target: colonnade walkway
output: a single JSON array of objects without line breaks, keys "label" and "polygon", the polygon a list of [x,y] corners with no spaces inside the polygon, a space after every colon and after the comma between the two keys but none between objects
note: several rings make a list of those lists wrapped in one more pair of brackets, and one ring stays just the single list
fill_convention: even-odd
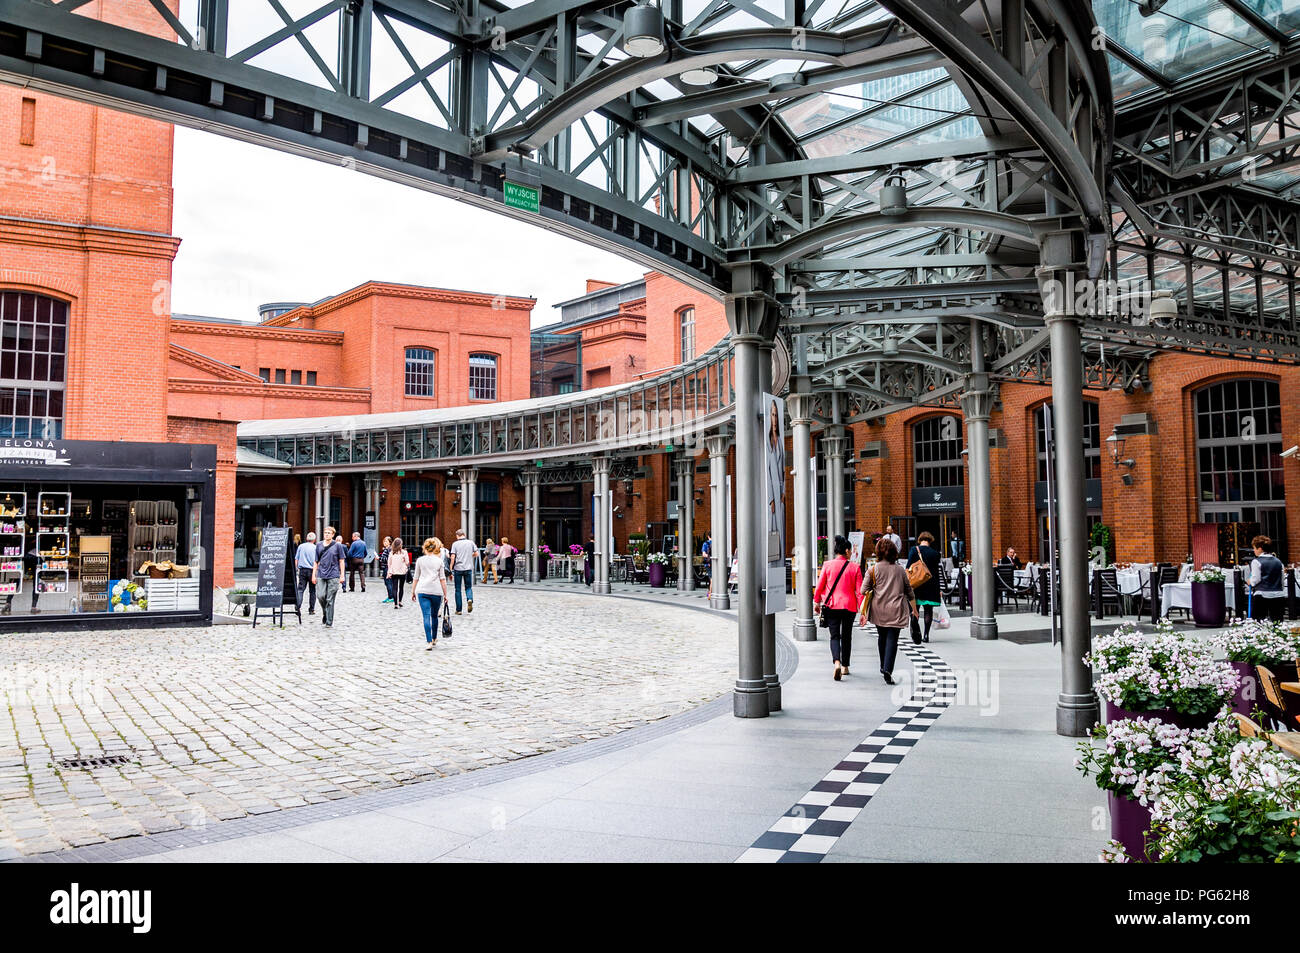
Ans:
[{"label": "colonnade walkway", "polygon": [[[1041,639],[1042,617],[1028,613],[998,617],[1005,639],[971,640],[965,616],[921,646],[900,651],[893,689],[879,677],[874,636],[859,632],[849,677],[833,682],[827,641],[800,643],[778,639],[785,710],[764,719],[734,719],[729,693],[692,711],[583,745],[445,778],[176,833],[131,839],[130,862],[281,861],[1094,861],[1107,838],[1105,800],[1072,769],[1074,741],[1055,734],[1055,707],[1060,675],[1059,650]],[[604,618],[635,640],[638,600],[669,600],[717,615],[719,625],[733,626],[735,613],[709,609],[699,593],[657,592],[616,583],[614,596],[591,597]],[[531,589],[576,591],[581,585],[551,581],[531,585]],[[62,852],[58,860],[98,859],[87,849]],[[778,632],[790,631],[791,615],[778,616]]]}]

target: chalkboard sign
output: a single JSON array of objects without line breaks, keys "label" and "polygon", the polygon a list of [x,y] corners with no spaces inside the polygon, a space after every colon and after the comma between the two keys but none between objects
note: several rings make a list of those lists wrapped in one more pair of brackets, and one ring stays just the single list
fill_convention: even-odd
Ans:
[{"label": "chalkboard sign", "polygon": [[258,609],[269,608],[278,609],[283,603],[285,575],[290,537],[289,527],[268,527],[263,528],[259,558],[259,569],[256,605]]}]

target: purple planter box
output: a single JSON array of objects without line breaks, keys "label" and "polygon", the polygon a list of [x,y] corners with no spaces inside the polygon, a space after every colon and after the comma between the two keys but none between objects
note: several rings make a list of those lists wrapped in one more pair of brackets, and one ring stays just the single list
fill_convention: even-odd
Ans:
[{"label": "purple planter box", "polygon": [[656,588],[661,588],[664,586],[666,577],[666,565],[659,563],[648,563],[648,578],[650,586]]},{"label": "purple planter box", "polygon": [[1191,585],[1192,605],[1192,614],[1197,627],[1223,627],[1226,609],[1226,592],[1224,582],[1200,583],[1193,581]]},{"label": "purple planter box", "polygon": [[1190,715],[1175,712],[1171,709],[1165,709],[1138,711],[1128,711],[1107,700],[1106,705],[1106,719],[1108,723],[1123,719],[1143,718],[1154,719],[1186,729],[1206,728],[1214,718],[1214,714]]},{"label": "purple planter box", "polygon": [[1123,845],[1132,862],[1149,862],[1155,859],[1154,853],[1148,858],[1145,843],[1145,832],[1150,828],[1151,810],[1133,799],[1118,795],[1112,791],[1107,791],[1110,818],[1111,837]]},{"label": "purple planter box", "polygon": [[1255,666],[1249,663],[1241,662],[1228,662],[1240,677],[1241,681],[1231,704],[1231,710],[1235,712],[1249,717],[1261,696],[1261,689],[1255,673]]}]

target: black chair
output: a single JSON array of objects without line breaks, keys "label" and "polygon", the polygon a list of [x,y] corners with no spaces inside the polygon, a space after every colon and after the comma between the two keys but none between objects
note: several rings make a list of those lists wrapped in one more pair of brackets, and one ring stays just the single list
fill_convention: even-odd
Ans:
[{"label": "black chair", "polygon": [[1235,600],[1235,606],[1232,614],[1239,618],[1246,617],[1248,604],[1245,582],[1247,567],[1238,565],[1237,571],[1233,573]]},{"label": "black chair", "polygon": [[1092,580],[1092,591],[1093,607],[1097,619],[1105,619],[1105,611],[1108,606],[1114,608],[1116,614],[1123,615],[1123,595],[1118,586],[1117,573],[1114,568],[1094,569]]},{"label": "black chair", "polygon": [[[1040,615],[1048,615],[1052,613],[1054,606],[1054,612],[1059,615],[1061,611],[1059,569],[1055,574],[1054,579],[1047,566],[1042,566],[1039,571],[1037,589]],[[1055,594],[1055,602],[1053,603],[1053,590]]]},{"label": "black chair", "polygon": [[[1163,599],[1163,587],[1167,584],[1178,584],[1178,570],[1171,566],[1158,566],[1157,575],[1152,585],[1150,598],[1151,604],[1151,619],[1153,625],[1160,621]],[[1187,609],[1181,609],[1182,613],[1187,614]]]},{"label": "black chair", "polygon": [[1134,595],[1135,613],[1135,618],[1140,619],[1144,612],[1150,612],[1153,595],[1153,573],[1138,569],[1139,581],[1139,591]]},{"label": "black chair", "polygon": [[1003,597],[1010,599],[1016,606],[1018,612],[1020,607],[1020,600],[1027,597],[1029,587],[1019,587],[1015,581],[1015,569],[1010,566],[997,566],[995,570],[995,590],[998,595],[998,603],[1003,605]]}]

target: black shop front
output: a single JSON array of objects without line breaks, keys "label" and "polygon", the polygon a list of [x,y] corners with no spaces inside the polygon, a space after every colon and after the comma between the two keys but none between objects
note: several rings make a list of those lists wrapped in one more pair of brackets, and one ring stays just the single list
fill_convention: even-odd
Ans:
[{"label": "black shop front", "polygon": [[216,446],[165,443],[22,439],[0,438],[0,629],[21,626],[96,628],[203,624],[212,619],[212,566],[216,457]]}]

